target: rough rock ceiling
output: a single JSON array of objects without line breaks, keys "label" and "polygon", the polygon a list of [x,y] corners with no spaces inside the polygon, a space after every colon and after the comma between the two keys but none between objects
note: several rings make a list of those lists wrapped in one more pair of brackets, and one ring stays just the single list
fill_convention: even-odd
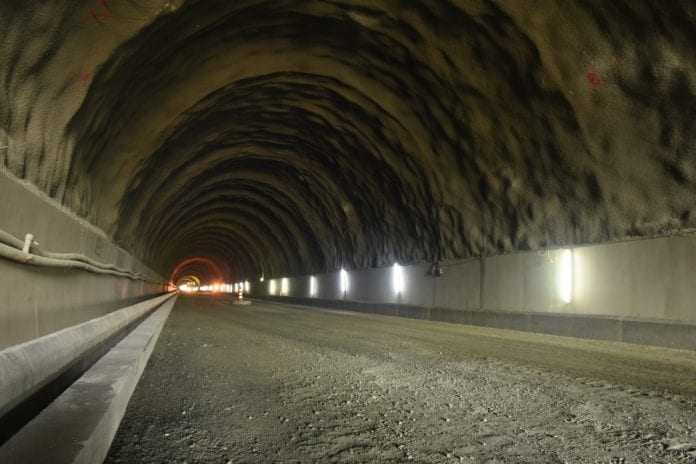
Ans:
[{"label": "rough rock ceiling", "polygon": [[[205,260],[213,260],[229,279],[368,267],[400,262],[447,260],[477,255],[683,232],[696,224],[696,3],[690,0],[557,1],[551,0],[388,1],[240,0],[230,1],[92,0],[4,0],[0,6],[0,147],[2,164],[107,231],[118,242],[165,274],[189,258],[198,274],[205,273]],[[178,266],[181,276],[194,269]]]}]

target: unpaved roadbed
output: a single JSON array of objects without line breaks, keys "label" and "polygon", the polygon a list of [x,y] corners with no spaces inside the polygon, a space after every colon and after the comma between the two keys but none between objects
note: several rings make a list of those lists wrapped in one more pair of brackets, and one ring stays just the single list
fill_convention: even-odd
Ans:
[{"label": "unpaved roadbed", "polygon": [[197,296],[179,298],[132,400],[106,463],[115,463],[371,463],[387,462],[564,463],[696,463],[696,353],[647,347],[546,336],[373,315],[316,310],[259,302],[249,306],[233,306],[229,299]]}]

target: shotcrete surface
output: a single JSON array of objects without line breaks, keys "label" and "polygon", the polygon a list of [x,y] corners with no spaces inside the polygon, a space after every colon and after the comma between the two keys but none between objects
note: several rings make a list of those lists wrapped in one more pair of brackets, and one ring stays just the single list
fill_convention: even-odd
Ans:
[{"label": "shotcrete surface", "polygon": [[696,456],[696,353],[387,317],[307,308],[255,301],[251,306],[233,305],[227,297],[180,297],[135,393],[106,462],[268,463],[348,462],[613,463],[694,463]]},{"label": "shotcrete surface", "polygon": [[163,275],[174,271],[174,280],[191,273],[211,282],[216,273],[189,258],[216,260],[227,282],[267,275],[296,275],[479,256],[630,239],[693,233],[696,228],[696,61],[696,3],[688,0],[656,1],[453,0],[449,1],[201,0],[7,0],[0,3],[0,119],[0,168],[31,184],[104,231],[122,247]]}]

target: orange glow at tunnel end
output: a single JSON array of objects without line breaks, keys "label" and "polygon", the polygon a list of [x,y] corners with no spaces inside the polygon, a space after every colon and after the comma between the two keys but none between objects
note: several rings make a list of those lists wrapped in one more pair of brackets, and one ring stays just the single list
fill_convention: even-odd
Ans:
[{"label": "orange glow at tunnel end", "polygon": [[[176,283],[184,277],[192,277],[190,276],[181,276],[182,272],[189,266],[192,264],[202,264],[208,271],[211,282],[220,282],[225,281],[224,274],[219,265],[211,259],[206,257],[191,257],[180,262],[174,269],[171,274],[171,281]],[[200,286],[201,284],[200,280],[196,283]]]}]

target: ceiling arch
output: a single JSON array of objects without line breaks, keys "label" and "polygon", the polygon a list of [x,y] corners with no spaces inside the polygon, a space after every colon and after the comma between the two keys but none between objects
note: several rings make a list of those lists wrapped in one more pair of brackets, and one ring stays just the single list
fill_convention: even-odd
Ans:
[{"label": "ceiling arch", "polygon": [[107,2],[107,17],[89,16],[93,1],[26,1],[0,4],[1,63],[0,124],[0,162],[15,175],[30,182],[106,231],[113,239],[164,275],[186,274],[238,280],[417,262],[427,262],[556,246],[685,233],[696,228],[696,117],[696,65],[690,55],[696,47],[696,6],[687,0],[670,2],[496,1],[240,0],[226,3],[202,0]]}]

